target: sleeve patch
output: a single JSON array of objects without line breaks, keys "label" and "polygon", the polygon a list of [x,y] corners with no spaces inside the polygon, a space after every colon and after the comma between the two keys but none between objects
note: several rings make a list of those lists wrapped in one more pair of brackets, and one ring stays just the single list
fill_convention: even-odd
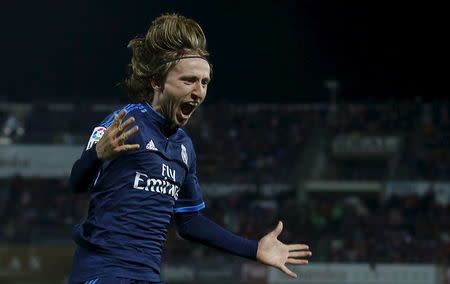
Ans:
[{"label": "sleeve patch", "polygon": [[97,127],[95,128],[94,128],[93,132],[89,140],[87,145],[86,150],[88,150],[93,147],[93,145],[97,143],[102,137],[104,135],[104,131],[107,129],[104,127]]}]

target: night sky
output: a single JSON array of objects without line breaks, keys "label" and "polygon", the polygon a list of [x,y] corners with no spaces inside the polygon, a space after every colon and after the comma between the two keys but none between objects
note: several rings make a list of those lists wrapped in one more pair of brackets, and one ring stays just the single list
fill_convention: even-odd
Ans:
[{"label": "night sky", "polygon": [[439,64],[438,47],[440,23],[437,14],[439,8],[410,3],[406,6],[393,6],[387,2],[354,3],[342,1],[326,1],[263,0],[257,1],[22,1],[2,3],[0,18],[2,37],[1,53],[0,98],[9,101],[35,101],[46,100],[61,101],[86,100],[109,103],[127,100],[117,83],[124,79],[131,53],[126,47],[129,40],[138,35],[144,35],[153,18],[165,12],[176,12],[194,19],[200,23],[206,34],[214,68],[214,78],[209,88],[207,101],[215,102],[223,98],[235,102],[321,102],[329,100],[329,93],[322,82],[328,79],[338,79],[341,85],[339,101],[361,101],[386,100],[393,97],[409,99],[419,96],[430,98],[440,95],[434,89],[439,84],[434,72]]}]

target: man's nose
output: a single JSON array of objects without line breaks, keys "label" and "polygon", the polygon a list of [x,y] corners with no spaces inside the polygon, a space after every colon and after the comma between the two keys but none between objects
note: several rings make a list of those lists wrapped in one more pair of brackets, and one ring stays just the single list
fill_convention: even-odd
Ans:
[{"label": "man's nose", "polygon": [[196,102],[201,102],[203,98],[204,97],[195,92],[192,92],[191,95],[191,99]]},{"label": "man's nose", "polygon": [[194,88],[192,92],[191,93],[191,97],[194,101],[199,102],[200,102],[204,99],[206,92],[205,88],[203,87],[201,83],[196,83]]}]

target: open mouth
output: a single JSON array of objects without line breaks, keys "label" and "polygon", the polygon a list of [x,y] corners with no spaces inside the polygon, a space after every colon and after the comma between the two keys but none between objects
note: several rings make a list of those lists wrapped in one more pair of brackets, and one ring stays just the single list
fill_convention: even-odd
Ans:
[{"label": "open mouth", "polygon": [[180,105],[180,108],[182,115],[188,118],[193,112],[197,106],[198,105],[192,102],[185,102]]}]

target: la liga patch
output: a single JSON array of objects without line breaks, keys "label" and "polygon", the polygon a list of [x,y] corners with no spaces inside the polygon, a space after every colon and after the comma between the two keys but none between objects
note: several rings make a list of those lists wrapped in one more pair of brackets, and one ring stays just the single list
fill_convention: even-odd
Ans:
[{"label": "la liga patch", "polygon": [[102,137],[104,135],[104,131],[107,129],[104,127],[97,127],[95,128],[94,128],[93,132],[89,140],[87,145],[86,150],[88,150],[93,147],[93,145],[97,143]]}]

